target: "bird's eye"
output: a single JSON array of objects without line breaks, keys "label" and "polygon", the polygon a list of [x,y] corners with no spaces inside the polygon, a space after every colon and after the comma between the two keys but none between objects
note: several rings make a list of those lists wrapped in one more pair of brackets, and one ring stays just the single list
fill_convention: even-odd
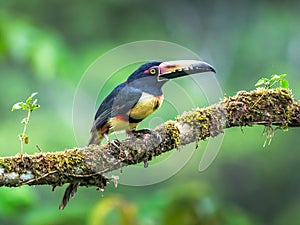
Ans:
[{"label": "bird's eye", "polygon": [[157,71],[156,70],[155,68],[151,68],[149,71],[149,72],[151,75],[155,75]]}]

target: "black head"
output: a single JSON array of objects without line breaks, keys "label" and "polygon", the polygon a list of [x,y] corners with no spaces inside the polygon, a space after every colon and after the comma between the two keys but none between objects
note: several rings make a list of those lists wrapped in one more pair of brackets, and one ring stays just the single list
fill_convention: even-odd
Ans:
[{"label": "black head", "polygon": [[[143,64],[128,77],[127,82],[131,82],[135,80],[144,78],[149,77],[153,77],[158,75],[159,74],[159,70],[158,66],[163,62],[161,61],[151,61]],[[150,68],[152,69],[150,72]]]},{"label": "black head", "polygon": [[149,92],[149,93],[154,92],[156,93],[161,92],[161,87],[169,80],[177,77],[186,76],[191,74],[207,72],[215,72],[215,69],[210,65],[206,63],[201,61],[191,60],[179,60],[175,61],[168,61],[164,62],[160,61],[153,61],[145,63],[142,65],[135,71],[131,74],[126,82],[135,87]]},{"label": "black head", "polygon": [[158,82],[163,81],[167,81],[167,80],[179,77],[197,73],[210,72],[214,72],[215,74],[215,69],[209,64],[202,61],[192,60],[179,60],[175,61],[168,61],[164,62],[160,61],[153,61],[142,64],[139,68],[130,75],[127,82],[131,82],[138,79],[150,77],[156,79]]}]

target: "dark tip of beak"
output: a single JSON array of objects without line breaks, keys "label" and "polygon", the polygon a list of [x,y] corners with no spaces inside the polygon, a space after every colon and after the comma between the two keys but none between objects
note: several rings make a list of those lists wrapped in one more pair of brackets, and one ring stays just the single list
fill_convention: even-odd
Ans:
[{"label": "dark tip of beak", "polygon": [[210,66],[210,71],[214,73],[216,73],[216,71],[214,67]]},{"label": "dark tip of beak", "polygon": [[216,72],[215,68],[207,63],[202,62],[200,63],[196,63],[191,65],[193,69],[192,69],[190,74],[196,73],[211,72],[216,73]]}]

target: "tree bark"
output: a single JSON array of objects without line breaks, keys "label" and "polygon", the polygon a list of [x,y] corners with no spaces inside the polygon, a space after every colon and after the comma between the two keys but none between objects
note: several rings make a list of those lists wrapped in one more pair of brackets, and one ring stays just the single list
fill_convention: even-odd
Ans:
[{"label": "tree bark", "polygon": [[60,186],[66,183],[79,182],[83,186],[95,186],[103,189],[111,179],[104,176],[104,173],[118,169],[128,165],[149,161],[154,157],[177,148],[183,145],[216,136],[222,133],[224,129],[232,127],[241,126],[263,125],[271,128],[274,126],[284,129],[300,126],[300,104],[292,96],[290,90],[280,88],[267,90],[260,88],[250,92],[241,91],[234,96],[225,98],[217,104],[201,109],[197,108],[182,115],[177,117],[176,121],[168,121],[155,129],[155,132],[141,132],[127,139],[120,141],[110,142],[102,146],[92,145],[81,148],[76,147],[59,152],[43,153],[37,153],[32,155],[20,154],[10,157],[0,157],[0,186],[14,187],[24,185],[45,185]]}]

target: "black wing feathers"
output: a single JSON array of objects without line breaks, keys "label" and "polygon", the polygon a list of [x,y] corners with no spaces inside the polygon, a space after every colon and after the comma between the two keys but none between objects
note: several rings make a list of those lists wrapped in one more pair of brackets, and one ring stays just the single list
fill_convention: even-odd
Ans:
[{"label": "black wing feathers", "polygon": [[138,102],[142,94],[142,90],[137,89],[133,87],[132,87],[126,83],[122,83],[115,88],[103,101],[99,107],[95,116],[95,120],[92,128],[91,131],[95,131],[95,130],[100,128],[111,118],[120,115],[126,115],[131,108]]}]

